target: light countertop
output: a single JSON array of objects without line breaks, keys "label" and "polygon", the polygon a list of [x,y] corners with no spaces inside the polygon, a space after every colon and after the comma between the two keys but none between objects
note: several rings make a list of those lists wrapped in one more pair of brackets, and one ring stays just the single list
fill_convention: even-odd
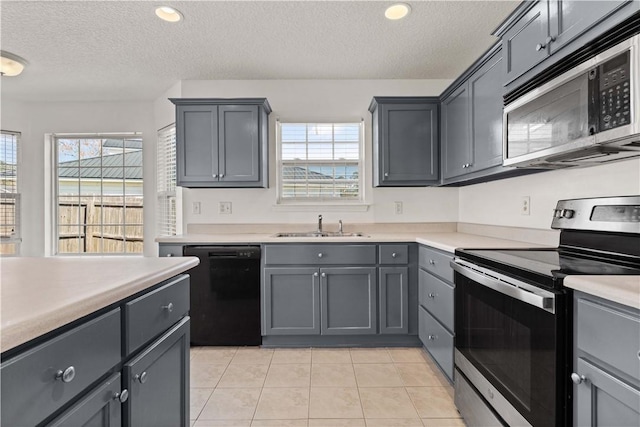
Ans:
[{"label": "light countertop", "polygon": [[600,276],[566,276],[563,282],[564,286],[589,294],[596,296],[634,308],[640,309],[640,276],[621,276],[604,275]]},{"label": "light countertop", "polygon": [[168,258],[132,257],[102,257],[1,258],[0,263],[1,293],[1,319],[0,344],[2,352],[8,350],[125,298],[183,272],[197,265],[199,261],[193,257]]}]

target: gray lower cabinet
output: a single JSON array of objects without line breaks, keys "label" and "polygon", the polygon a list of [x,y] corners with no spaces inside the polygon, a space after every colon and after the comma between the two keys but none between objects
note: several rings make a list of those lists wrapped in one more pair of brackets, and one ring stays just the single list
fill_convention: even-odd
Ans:
[{"label": "gray lower cabinet", "polygon": [[439,174],[438,132],[439,124],[439,99],[435,97],[374,97],[369,108],[372,115],[372,125],[374,186],[424,186],[438,184]]},{"label": "gray lower cabinet", "polygon": [[185,187],[247,187],[266,188],[268,184],[268,116],[272,109],[265,98],[227,99],[194,99],[170,99],[176,106],[176,153],[177,185]]},{"label": "gray lower cabinet", "polygon": [[408,325],[409,319],[409,293],[408,289],[409,285],[409,267],[397,267],[381,267],[378,269],[379,273],[379,321],[381,334],[407,334],[409,331]]},{"label": "gray lower cabinet", "polygon": [[160,338],[147,347],[140,354],[124,365],[123,371],[129,394],[129,398],[125,404],[125,425],[139,427],[158,427],[189,426],[189,348],[190,342],[189,329],[190,321],[189,317],[185,317],[177,324],[171,328]]},{"label": "gray lower cabinet", "polygon": [[424,346],[451,382],[454,378],[454,294],[453,271],[449,264],[453,257],[453,254],[422,245],[419,248],[418,298],[419,302],[419,337]]},{"label": "gray lower cabinet", "polygon": [[334,267],[334,268],[320,268],[321,331],[322,335],[377,334],[377,312],[376,308],[377,292],[376,267]]},{"label": "gray lower cabinet", "polygon": [[640,426],[640,364],[638,357],[640,346],[640,310],[618,304],[576,291],[574,295],[574,358],[571,379],[574,383],[574,426]]},{"label": "gray lower cabinet", "polygon": [[320,334],[320,284],[318,268],[312,267],[272,267],[263,269],[263,299],[265,310],[263,326],[265,335],[315,335]]}]

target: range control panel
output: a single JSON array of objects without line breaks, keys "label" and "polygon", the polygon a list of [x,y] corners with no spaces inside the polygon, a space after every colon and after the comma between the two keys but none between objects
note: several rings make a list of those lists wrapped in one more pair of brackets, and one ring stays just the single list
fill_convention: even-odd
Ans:
[{"label": "range control panel", "polygon": [[600,130],[603,131],[630,124],[631,120],[630,112],[631,106],[630,52],[627,51],[598,66],[599,82],[600,113],[599,118]]}]

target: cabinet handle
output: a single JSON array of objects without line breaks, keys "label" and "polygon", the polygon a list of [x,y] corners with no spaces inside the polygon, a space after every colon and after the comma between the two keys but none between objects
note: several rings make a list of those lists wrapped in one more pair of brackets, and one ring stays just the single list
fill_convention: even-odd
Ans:
[{"label": "cabinet handle", "polygon": [[540,51],[546,47],[546,45],[541,43],[538,43],[535,48],[537,50],[535,51]]},{"label": "cabinet handle", "polygon": [[392,253],[391,257],[392,255],[392,258],[396,258],[397,257],[397,253],[393,252],[395,253]]},{"label": "cabinet handle", "polygon": [[145,371],[140,374],[136,374],[134,377],[134,380],[140,382],[138,383],[143,384],[147,381],[148,377],[146,371]]},{"label": "cabinet handle", "polygon": [[571,379],[574,384],[579,385],[583,383],[584,382],[588,381],[586,377],[584,375],[580,375],[576,373],[572,373],[571,375]]},{"label": "cabinet handle", "polygon": [[430,265],[435,265],[435,261],[432,259],[430,259],[429,262]]},{"label": "cabinet handle", "polygon": [[321,277],[325,278],[326,277],[326,273],[322,272],[324,273],[321,273]]},{"label": "cabinet handle", "polygon": [[165,306],[161,306],[161,309],[166,310],[170,313],[173,311],[174,307],[174,305],[170,302],[169,304]]},{"label": "cabinet handle", "polygon": [[70,382],[75,378],[76,372],[74,366],[70,366],[64,370],[58,370],[56,373],[55,378],[56,380],[60,380],[65,383],[69,383]]},{"label": "cabinet handle", "polygon": [[547,38],[545,42],[546,45],[548,45],[556,40],[556,37],[554,36],[551,36],[547,37]]},{"label": "cabinet handle", "polygon": [[219,175],[220,178],[224,178],[225,174],[223,173]]},{"label": "cabinet handle", "polygon": [[433,297],[434,299],[436,295],[433,293],[429,293],[428,296],[433,299]]},{"label": "cabinet handle", "polygon": [[323,257],[323,253],[318,253],[318,257],[321,258]]},{"label": "cabinet handle", "polygon": [[128,399],[128,397],[129,393],[127,389],[125,389],[118,393],[119,392],[117,392],[113,394],[113,399],[118,401],[121,403],[125,403]]},{"label": "cabinet handle", "polygon": [[312,275],[315,277],[318,277],[319,276],[318,272],[316,272]]},{"label": "cabinet handle", "polygon": [[213,178],[218,178],[218,175],[217,174],[213,174]]},{"label": "cabinet handle", "polygon": [[385,172],[384,175],[386,177],[390,176],[389,175],[389,174]]},{"label": "cabinet handle", "polygon": [[439,337],[436,335],[429,335],[428,338],[430,340],[435,340]]},{"label": "cabinet handle", "polygon": [[165,255],[167,256],[165,257],[171,257],[175,256],[171,253],[169,253]]}]

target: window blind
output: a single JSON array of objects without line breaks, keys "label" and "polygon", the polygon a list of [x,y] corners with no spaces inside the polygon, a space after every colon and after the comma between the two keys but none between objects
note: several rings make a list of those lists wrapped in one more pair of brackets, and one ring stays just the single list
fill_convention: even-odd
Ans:
[{"label": "window blind", "polygon": [[176,134],[175,125],[171,125],[158,131],[157,158],[157,232],[159,236],[176,235]]},{"label": "window blind", "polygon": [[0,134],[0,254],[5,255],[19,255],[20,231],[20,195],[18,192],[18,170],[19,166],[18,161],[19,139],[20,134],[15,132],[2,131]]}]

